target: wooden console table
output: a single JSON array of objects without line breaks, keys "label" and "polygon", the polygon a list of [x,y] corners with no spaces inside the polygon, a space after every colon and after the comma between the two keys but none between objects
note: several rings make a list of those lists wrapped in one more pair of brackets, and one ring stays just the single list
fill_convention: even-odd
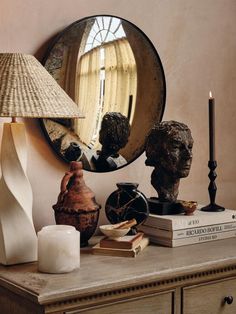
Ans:
[{"label": "wooden console table", "polygon": [[201,313],[212,314],[229,314],[236,313],[236,238],[176,248],[169,248],[151,245],[135,258],[129,258],[98,256],[85,254],[81,254],[81,269],[68,274],[53,275],[38,273],[37,268],[37,263],[4,267],[0,265],[0,314],[16,314],[61,313],[74,314],[78,313],[89,314],[109,314],[124,313],[147,314],[151,313],[164,314],[197,314]]}]

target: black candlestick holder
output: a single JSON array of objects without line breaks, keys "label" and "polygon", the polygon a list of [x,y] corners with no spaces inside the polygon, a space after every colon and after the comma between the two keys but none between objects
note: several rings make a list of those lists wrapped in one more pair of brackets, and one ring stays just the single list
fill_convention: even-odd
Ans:
[{"label": "black candlestick holder", "polygon": [[215,170],[217,166],[217,161],[213,160],[208,162],[208,166],[210,170],[208,177],[209,177],[210,181],[210,183],[208,188],[210,200],[210,204],[200,209],[203,211],[210,212],[220,212],[225,210],[225,208],[221,206],[216,204],[215,202],[217,187],[215,181],[217,175],[215,171]]}]

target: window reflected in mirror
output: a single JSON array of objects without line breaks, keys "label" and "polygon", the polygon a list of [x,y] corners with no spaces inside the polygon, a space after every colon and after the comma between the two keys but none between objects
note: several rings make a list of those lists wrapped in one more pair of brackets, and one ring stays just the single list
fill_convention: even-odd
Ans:
[{"label": "window reflected in mirror", "polygon": [[[49,49],[44,61],[44,65],[61,86],[78,105],[85,118],[81,119],[43,119],[42,124],[48,139],[54,149],[65,161],[78,160],[82,161],[85,169],[95,171],[111,171],[121,167],[137,158],[143,152],[146,135],[156,121],[160,121],[163,114],[165,101],[165,79],[160,59],[154,47],[145,35],[135,26],[129,22],[118,17],[106,16],[94,16],[76,22],[71,25],[60,34]],[[124,145],[120,146],[118,151],[114,151],[109,155],[104,153],[104,144],[101,140],[101,128],[103,119],[108,112],[119,121],[118,116],[125,117],[129,126],[129,135]],[[115,136],[107,136],[111,141],[115,141]],[[111,142],[110,146],[118,146]],[[101,162],[101,156],[106,159]],[[121,156],[123,161],[117,161]],[[98,165],[96,160],[100,160]]]}]

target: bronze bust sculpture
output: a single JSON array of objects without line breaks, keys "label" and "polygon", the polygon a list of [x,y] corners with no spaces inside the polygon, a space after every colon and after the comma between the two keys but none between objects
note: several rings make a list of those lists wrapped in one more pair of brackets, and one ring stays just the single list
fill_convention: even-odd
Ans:
[{"label": "bronze bust sculpture", "polygon": [[163,122],[156,124],[152,129],[147,138],[146,149],[146,165],[154,167],[151,177],[151,183],[157,192],[158,194],[158,201],[161,202],[175,203],[177,201],[178,191],[180,179],[188,176],[190,170],[192,159],[192,154],[193,140],[190,129],[185,124],[174,121],[163,121]]}]

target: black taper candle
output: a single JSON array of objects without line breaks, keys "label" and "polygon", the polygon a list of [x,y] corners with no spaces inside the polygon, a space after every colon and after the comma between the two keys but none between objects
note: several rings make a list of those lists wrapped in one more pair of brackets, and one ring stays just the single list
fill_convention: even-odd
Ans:
[{"label": "black taper candle", "polygon": [[211,92],[210,91],[209,104],[209,161],[215,161],[215,100],[212,96]]},{"label": "black taper candle", "polygon": [[215,181],[217,175],[215,170],[217,166],[217,163],[215,159],[215,102],[211,92],[209,94],[209,159],[208,166],[210,170],[208,177],[209,177],[210,181],[209,187],[208,188],[210,200],[210,204],[200,209],[203,211],[212,212],[218,212],[223,211],[226,209],[225,208],[221,206],[216,204],[215,202],[217,187]]}]

